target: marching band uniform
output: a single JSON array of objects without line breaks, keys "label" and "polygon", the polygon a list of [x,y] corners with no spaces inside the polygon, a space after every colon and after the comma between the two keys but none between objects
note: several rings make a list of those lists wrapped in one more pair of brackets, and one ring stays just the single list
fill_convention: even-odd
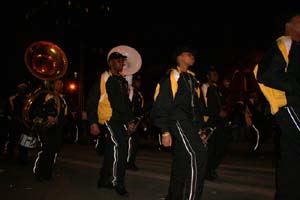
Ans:
[{"label": "marching band uniform", "polygon": [[[102,187],[115,188],[117,193],[123,196],[127,196],[128,193],[124,185],[125,181],[127,150],[128,149],[127,145],[128,135],[127,131],[130,121],[131,123],[134,119],[133,115],[130,109],[130,104],[128,92],[128,82],[120,73],[112,74],[111,69],[102,73],[100,80],[97,80],[92,87],[89,93],[87,101],[87,107],[88,119],[91,125],[100,125],[104,127],[104,133],[99,133],[106,135],[103,163],[97,185],[100,189]],[[114,52],[109,56],[109,61],[116,62],[120,59],[127,58],[120,53]]]},{"label": "marching band uniform", "polygon": [[[47,181],[53,179],[53,171],[56,163],[56,159],[61,148],[63,143],[63,139],[64,127],[66,123],[66,117],[68,114],[68,106],[63,94],[56,91],[50,94],[50,93],[46,95],[44,104],[42,106],[42,110],[38,116],[46,120],[48,119],[48,124],[43,127],[37,127],[38,132],[41,145],[36,159],[34,163],[33,172],[37,179],[37,180],[42,181],[46,180]],[[59,102],[56,102],[54,95],[58,95],[57,96]],[[59,79],[54,82],[61,82],[58,84],[63,84]],[[60,104],[60,110],[57,109],[58,103]],[[55,119],[55,121],[49,121],[50,118]]]},{"label": "marching band uniform", "polygon": [[[300,43],[292,39],[288,36],[283,36],[278,38],[274,44],[261,60],[259,64],[255,68],[254,72],[257,78],[260,88],[270,104],[271,112],[275,117],[281,129],[280,144],[280,154],[278,164],[277,175],[276,200],[289,200],[300,199],[300,193],[298,188],[300,176],[300,153],[300,92]],[[300,16],[298,16],[298,23],[299,25]]]},{"label": "marching band uniform", "polygon": [[[204,102],[200,94],[199,81],[195,78],[195,74],[188,70],[184,73],[179,67],[173,68],[163,77],[157,85],[154,97],[154,101],[151,113],[151,118],[155,126],[161,129],[162,137],[172,136],[173,158],[171,174],[167,200],[177,200],[182,199],[197,200],[201,199],[204,183],[204,179],[207,155],[207,150],[198,133],[201,128],[204,128],[205,124],[203,117],[203,113],[205,112]],[[191,52],[191,50],[183,48],[178,51],[176,55],[179,56],[187,52]]]}]

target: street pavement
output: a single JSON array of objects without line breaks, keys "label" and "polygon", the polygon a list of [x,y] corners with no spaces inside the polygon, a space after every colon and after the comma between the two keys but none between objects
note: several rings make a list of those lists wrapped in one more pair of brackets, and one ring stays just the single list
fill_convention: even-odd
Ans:
[{"label": "street pavement", "polygon": [[[97,189],[96,184],[103,157],[98,155],[95,151],[93,145],[69,144],[65,144],[61,152],[58,157],[53,180],[49,182],[38,182],[32,174],[32,168],[36,152],[36,149],[30,150],[30,162],[27,166],[20,165],[15,162],[7,162],[1,159],[0,172],[0,200],[116,200],[125,198],[117,195],[115,191],[110,189]],[[268,147],[260,156],[254,157],[249,157],[246,152],[244,144],[239,144],[227,154],[218,170],[219,178],[214,181],[206,181],[202,200],[273,200],[275,185],[274,155],[271,148]],[[126,187],[129,193],[128,199],[133,200],[159,200],[165,196],[168,188],[169,177],[171,161],[171,155],[169,151],[165,150],[159,150],[156,148],[141,148],[137,158],[138,171],[127,171],[126,176]]]}]

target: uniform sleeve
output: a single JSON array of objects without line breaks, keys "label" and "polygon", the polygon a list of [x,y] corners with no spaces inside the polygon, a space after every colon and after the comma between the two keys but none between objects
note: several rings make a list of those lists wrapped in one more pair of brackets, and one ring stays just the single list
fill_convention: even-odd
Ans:
[{"label": "uniform sleeve", "polygon": [[261,60],[258,66],[257,80],[261,83],[272,88],[281,90],[286,92],[290,94],[299,94],[300,92],[300,86],[298,82],[289,74],[285,72],[286,63],[282,54],[277,45],[278,44],[274,44],[267,52]]},{"label": "uniform sleeve", "polygon": [[173,99],[170,80],[169,78],[165,78],[164,80],[160,81],[156,88],[153,105],[151,110],[150,117],[154,125],[160,129],[162,133],[169,132],[168,123],[169,113],[172,107]]},{"label": "uniform sleeve", "polygon": [[97,114],[98,109],[98,105],[100,97],[100,81],[98,80],[94,82],[94,83],[90,89],[87,98],[87,102],[86,106],[87,116],[88,120],[91,124],[99,122],[98,121],[98,112]]}]

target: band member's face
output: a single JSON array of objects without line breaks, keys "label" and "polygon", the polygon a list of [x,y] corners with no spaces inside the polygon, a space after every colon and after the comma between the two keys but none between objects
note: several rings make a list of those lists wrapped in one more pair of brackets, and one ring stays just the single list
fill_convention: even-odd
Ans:
[{"label": "band member's face", "polygon": [[64,85],[63,81],[60,80],[56,80],[54,83],[54,89],[57,91],[61,92],[63,89]]},{"label": "band member's face", "polygon": [[295,16],[293,17],[292,17],[290,21],[286,23],[285,31],[287,34],[287,35],[291,36],[293,40],[295,40],[299,42],[300,40],[300,16]]},{"label": "band member's face", "polygon": [[210,71],[212,72],[209,72],[208,78],[210,79],[208,80],[212,80],[211,81],[216,83],[217,81],[218,83],[219,75],[218,77],[218,72],[214,71]]},{"label": "band member's face", "polygon": [[195,59],[193,54],[189,52],[183,52],[179,57],[179,62],[184,63],[186,65],[190,66],[194,65]]},{"label": "band member's face", "polygon": [[122,71],[125,64],[125,58],[120,58],[116,59],[112,59],[110,62],[110,63],[112,70],[119,72],[120,72]]},{"label": "band member's face", "polygon": [[291,22],[292,26],[293,24],[294,30],[299,37],[300,35],[300,16],[296,16],[292,18]]}]

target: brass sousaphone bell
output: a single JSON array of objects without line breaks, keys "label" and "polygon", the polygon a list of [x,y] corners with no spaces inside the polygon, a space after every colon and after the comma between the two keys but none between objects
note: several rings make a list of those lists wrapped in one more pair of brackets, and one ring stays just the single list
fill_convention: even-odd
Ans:
[{"label": "brass sousaphone bell", "polygon": [[124,75],[130,85],[131,85],[132,79],[132,75],[139,71],[141,67],[142,63],[142,59],[141,56],[137,50],[129,46],[125,45],[120,45],[115,47],[110,50],[107,56],[107,60],[108,59],[111,53],[116,52],[120,53],[128,58],[126,59],[125,63],[125,67],[124,65],[122,73]]},{"label": "brass sousaphone bell", "polygon": [[67,58],[65,54],[61,48],[55,44],[47,41],[39,41],[33,43],[26,49],[24,57],[25,63],[29,71],[37,78],[43,80],[53,80],[61,78],[66,72],[68,67],[68,62]]},{"label": "brass sousaphone bell", "polygon": [[68,61],[66,56],[64,52],[60,47],[53,43],[48,41],[38,41],[33,43],[26,49],[24,57],[25,63],[28,69],[32,75],[39,79],[43,81],[43,83],[33,94],[29,96],[24,105],[22,114],[24,122],[27,127],[33,128],[37,126],[47,126],[47,120],[41,116],[41,109],[42,105],[45,101],[46,95],[50,95],[54,98],[56,106],[58,113],[60,113],[60,100],[58,94],[54,93],[49,87],[49,81],[58,79],[62,77],[67,71],[68,65]]}]

